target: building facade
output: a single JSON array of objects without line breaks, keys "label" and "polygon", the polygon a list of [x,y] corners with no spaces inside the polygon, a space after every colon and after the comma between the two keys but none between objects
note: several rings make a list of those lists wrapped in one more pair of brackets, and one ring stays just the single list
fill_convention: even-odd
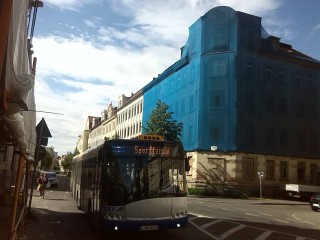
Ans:
[{"label": "building facade", "polygon": [[[184,125],[182,141],[188,153],[193,169],[190,174],[193,183],[211,183],[216,184],[232,182],[233,183],[254,185],[258,183],[257,171],[263,171],[265,184],[272,186],[288,182],[320,185],[320,153],[318,148],[320,137],[319,115],[320,107],[319,97],[320,85],[320,62],[294,49],[289,45],[281,42],[279,38],[269,35],[261,25],[261,18],[234,10],[228,7],[218,7],[212,9],[190,26],[188,40],[181,50],[181,58],[156,78],[143,88],[144,105],[143,112],[143,125],[146,122],[158,99],[169,105],[169,110],[174,112],[173,118]],[[215,181],[215,176],[220,176]],[[218,174],[216,169],[220,169]]]},{"label": "building facade", "polygon": [[123,95],[120,96],[118,100],[117,123],[116,128],[118,138],[128,139],[133,138],[137,136],[141,133],[142,129],[142,122],[143,98],[141,91],[139,91],[136,93],[131,95],[131,97],[126,97]]}]

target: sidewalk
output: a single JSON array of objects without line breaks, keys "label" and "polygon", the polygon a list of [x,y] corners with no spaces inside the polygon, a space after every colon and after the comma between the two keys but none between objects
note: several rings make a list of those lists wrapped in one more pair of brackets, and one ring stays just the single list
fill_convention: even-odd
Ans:
[{"label": "sidewalk", "polygon": [[50,225],[50,224],[46,218],[46,213],[45,209],[37,208],[39,201],[43,201],[43,199],[39,199],[39,194],[37,190],[34,190],[32,198],[32,202],[30,212],[28,208],[27,211],[27,215],[26,219],[25,230],[26,238],[22,238],[24,239],[31,240],[54,240],[52,229]]}]

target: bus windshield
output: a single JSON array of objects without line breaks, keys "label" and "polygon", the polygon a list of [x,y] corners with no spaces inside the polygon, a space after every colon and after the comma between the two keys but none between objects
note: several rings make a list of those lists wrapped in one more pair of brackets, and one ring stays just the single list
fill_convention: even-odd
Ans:
[{"label": "bus windshield", "polygon": [[150,157],[146,156],[133,157],[133,156],[114,156],[107,161],[105,171],[106,183],[103,189],[104,196],[109,204],[116,205],[120,205],[139,200],[150,198],[184,196],[186,196],[186,188],[184,178],[184,158],[157,156]]}]

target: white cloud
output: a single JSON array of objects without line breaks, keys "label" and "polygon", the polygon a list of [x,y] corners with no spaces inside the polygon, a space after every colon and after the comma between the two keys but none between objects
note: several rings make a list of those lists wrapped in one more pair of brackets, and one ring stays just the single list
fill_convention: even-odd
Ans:
[{"label": "white cloud", "polygon": [[320,23],[318,24],[317,25],[313,27],[312,31],[313,33],[319,31],[320,31]]}]

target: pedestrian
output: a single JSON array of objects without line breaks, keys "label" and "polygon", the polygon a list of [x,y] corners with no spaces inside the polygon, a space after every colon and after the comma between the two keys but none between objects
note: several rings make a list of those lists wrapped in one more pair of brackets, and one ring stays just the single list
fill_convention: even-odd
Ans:
[{"label": "pedestrian", "polygon": [[39,198],[44,198],[45,192],[45,188],[48,181],[46,177],[46,174],[42,173],[41,173],[37,180],[38,185],[37,188],[39,190],[40,194]]}]

